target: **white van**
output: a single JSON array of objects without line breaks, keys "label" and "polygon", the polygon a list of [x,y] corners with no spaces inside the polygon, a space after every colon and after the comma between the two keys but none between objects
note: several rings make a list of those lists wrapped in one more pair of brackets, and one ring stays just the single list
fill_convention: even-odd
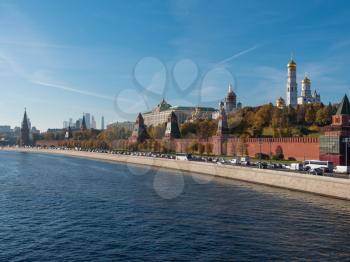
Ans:
[{"label": "white van", "polygon": [[246,166],[250,165],[250,157],[246,156],[248,157],[241,157],[240,161],[241,163],[241,165],[245,165]]},{"label": "white van", "polygon": [[190,160],[192,159],[192,155],[191,154],[179,153],[177,154],[176,155],[176,160]]},{"label": "white van", "polygon": [[348,166],[336,166],[335,170],[334,171],[335,173],[348,174],[350,171],[350,167]]},{"label": "white van", "polygon": [[290,168],[290,170],[294,170],[298,171],[302,170],[302,165],[299,163],[291,163]]},{"label": "white van", "polygon": [[333,162],[328,161],[312,160],[308,160],[304,161],[304,169],[311,171],[315,171],[314,170],[319,168],[320,169],[325,169],[326,172],[333,172],[333,168],[334,168]]}]

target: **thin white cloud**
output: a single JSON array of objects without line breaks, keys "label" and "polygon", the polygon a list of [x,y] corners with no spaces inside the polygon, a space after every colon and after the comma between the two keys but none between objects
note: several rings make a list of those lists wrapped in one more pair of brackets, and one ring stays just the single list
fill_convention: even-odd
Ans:
[{"label": "thin white cloud", "polygon": [[31,81],[32,83],[44,86],[58,89],[66,91],[84,95],[107,100],[114,101],[114,97],[107,96],[92,92],[82,90],[78,89],[63,85],[46,82],[39,81],[35,80],[36,81]]},{"label": "thin white cloud", "polygon": [[259,45],[257,45],[242,51],[227,58],[223,60],[216,64],[218,65],[225,64],[243,55],[253,51],[259,47]]}]

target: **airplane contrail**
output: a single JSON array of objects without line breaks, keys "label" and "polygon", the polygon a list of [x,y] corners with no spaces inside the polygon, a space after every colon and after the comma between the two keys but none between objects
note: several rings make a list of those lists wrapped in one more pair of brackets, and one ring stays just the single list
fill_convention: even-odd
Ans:
[{"label": "airplane contrail", "polygon": [[38,81],[32,81],[32,83],[33,83],[44,86],[50,87],[67,91],[85,95],[97,98],[99,98],[114,101],[114,97],[107,96],[99,94],[92,92],[82,90],[73,88],[67,86],[50,83],[46,82]]},{"label": "airplane contrail", "polygon": [[242,51],[228,58],[223,60],[216,64],[220,65],[218,64],[224,64],[237,58],[258,48],[259,46],[260,45],[255,45],[257,46],[254,46],[248,49]]}]

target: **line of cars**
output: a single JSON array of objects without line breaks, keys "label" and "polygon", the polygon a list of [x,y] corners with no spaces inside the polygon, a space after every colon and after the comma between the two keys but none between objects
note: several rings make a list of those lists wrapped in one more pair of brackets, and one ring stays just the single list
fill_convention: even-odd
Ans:
[{"label": "line of cars", "polygon": [[117,151],[115,150],[93,149],[69,148],[52,147],[50,149],[83,151],[103,153],[137,156],[151,157],[160,158],[182,160],[189,161],[193,161],[208,162],[220,165],[248,166],[250,167],[262,169],[276,169],[285,171],[289,171],[313,174],[316,175],[331,175],[334,173],[349,174],[349,167],[344,167],[340,166],[334,167],[333,163],[329,161],[311,160],[306,160],[302,163],[291,163],[290,165],[279,163],[274,163],[262,161],[252,161],[250,157],[239,157],[228,159],[218,157],[200,156],[195,156],[191,154],[186,153],[168,154],[164,153],[146,152]]}]

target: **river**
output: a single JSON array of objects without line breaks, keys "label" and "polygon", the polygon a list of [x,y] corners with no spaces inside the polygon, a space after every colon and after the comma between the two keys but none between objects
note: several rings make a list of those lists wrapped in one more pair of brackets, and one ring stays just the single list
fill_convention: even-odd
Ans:
[{"label": "river", "polygon": [[51,155],[0,151],[0,259],[8,261],[56,261],[71,260],[78,261],[97,260],[160,261],[171,260],[194,261],[232,260],[236,261],[249,260],[263,261],[270,260],[348,260],[350,256],[350,203],[346,201],[219,178],[211,179],[205,176],[169,170]]}]

